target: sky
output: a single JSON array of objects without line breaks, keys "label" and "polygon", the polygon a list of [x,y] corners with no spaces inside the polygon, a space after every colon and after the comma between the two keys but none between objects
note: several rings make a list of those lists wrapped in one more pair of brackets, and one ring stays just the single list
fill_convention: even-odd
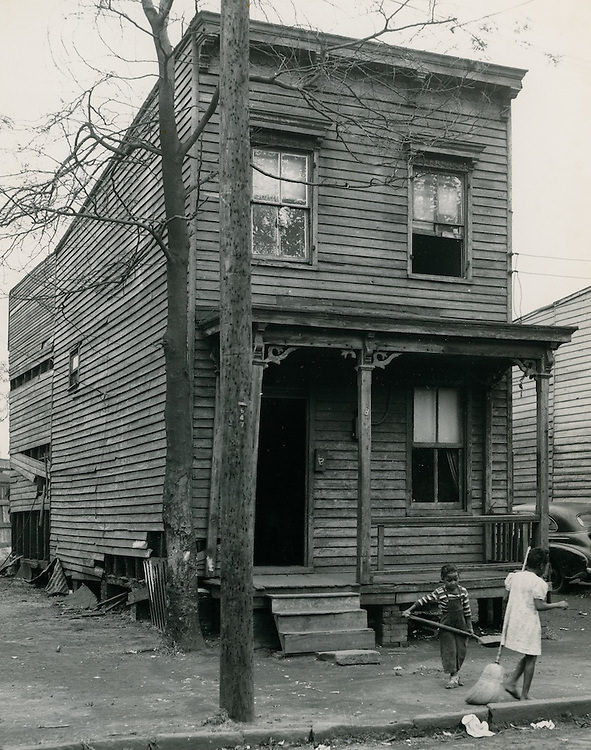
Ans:
[{"label": "sky", "polygon": [[[591,47],[588,30],[591,26],[591,0],[461,0],[436,0],[438,17],[457,17],[459,24],[452,33],[439,25],[419,35],[414,31],[389,36],[390,43],[480,59],[527,69],[522,91],[513,104],[513,249],[514,253],[513,310],[515,318],[591,285],[591,255],[587,238],[588,177],[591,173],[591,156],[587,135],[591,118]],[[2,0],[3,23],[0,27],[0,65],[4,72],[0,96],[0,175],[13,169],[15,148],[65,101],[71,99],[82,85],[96,78],[96,71],[113,68],[135,76],[139,69],[119,57],[114,58],[110,51],[121,51],[130,60],[144,60],[140,73],[152,72],[150,39],[132,26],[97,26],[90,8],[93,0]],[[251,15],[275,22],[294,24],[356,37],[373,32],[381,23],[373,0],[252,0]],[[0,264],[0,374],[7,359],[7,291],[44,255],[45,248],[36,248],[36,260],[31,260],[29,251]],[[8,427],[5,404],[6,382],[0,385],[0,457],[8,456]],[[434,0],[407,0],[404,21],[423,19]],[[129,112],[140,103],[151,84],[149,78],[140,78],[128,84],[135,97]],[[194,9],[194,0],[176,0],[176,9],[188,19]],[[218,11],[217,0],[201,0],[199,8]],[[487,40],[485,49],[474,48],[474,36]],[[385,7],[394,9],[401,0],[384,0]]]}]

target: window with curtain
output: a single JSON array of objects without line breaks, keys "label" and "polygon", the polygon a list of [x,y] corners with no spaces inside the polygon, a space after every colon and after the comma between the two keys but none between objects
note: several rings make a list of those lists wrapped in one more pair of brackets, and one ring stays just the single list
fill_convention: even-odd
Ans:
[{"label": "window with curtain", "polygon": [[458,389],[445,387],[440,388],[418,387],[414,389],[413,414],[412,469],[412,504],[447,507],[459,505],[461,501],[463,440],[462,414],[460,393]]},{"label": "window with curtain", "polygon": [[310,260],[310,223],[311,219],[310,154],[279,149],[252,148],[252,257],[306,262]]},{"label": "window with curtain", "polygon": [[430,169],[416,168],[412,177],[411,205],[412,213],[411,272],[417,274],[451,277],[465,277],[467,268],[466,227],[466,174],[459,172],[438,171]]}]

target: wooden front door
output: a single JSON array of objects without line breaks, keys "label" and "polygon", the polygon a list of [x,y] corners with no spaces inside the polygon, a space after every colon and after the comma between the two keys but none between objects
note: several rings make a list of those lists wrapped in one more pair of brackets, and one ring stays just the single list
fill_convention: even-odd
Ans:
[{"label": "wooden front door", "polygon": [[261,405],[255,521],[254,556],[254,566],[302,566],[305,562],[307,401],[303,398],[262,397]]}]

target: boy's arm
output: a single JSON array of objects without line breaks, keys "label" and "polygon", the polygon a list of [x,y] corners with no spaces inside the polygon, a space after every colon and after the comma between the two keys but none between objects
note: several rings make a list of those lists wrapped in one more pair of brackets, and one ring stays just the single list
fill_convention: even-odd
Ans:
[{"label": "boy's arm", "polygon": [[408,617],[415,609],[424,607],[426,603],[437,600],[433,593],[431,593],[419,599],[415,602],[408,608],[401,613],[403,617]]}]

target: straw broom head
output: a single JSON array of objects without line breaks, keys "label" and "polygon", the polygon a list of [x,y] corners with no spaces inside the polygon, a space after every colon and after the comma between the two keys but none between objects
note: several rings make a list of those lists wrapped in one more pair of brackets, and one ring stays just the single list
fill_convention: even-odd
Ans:
[{"label": "straw broom head", "polygon": [[500,664],[493,663],[486,666],[478,680],[467,695],[465,699],[467,703],[477,705],[485,705],[491,702],[496,702],[504,699],[505,693],[503,685],[504,681],[504,671]]}]

